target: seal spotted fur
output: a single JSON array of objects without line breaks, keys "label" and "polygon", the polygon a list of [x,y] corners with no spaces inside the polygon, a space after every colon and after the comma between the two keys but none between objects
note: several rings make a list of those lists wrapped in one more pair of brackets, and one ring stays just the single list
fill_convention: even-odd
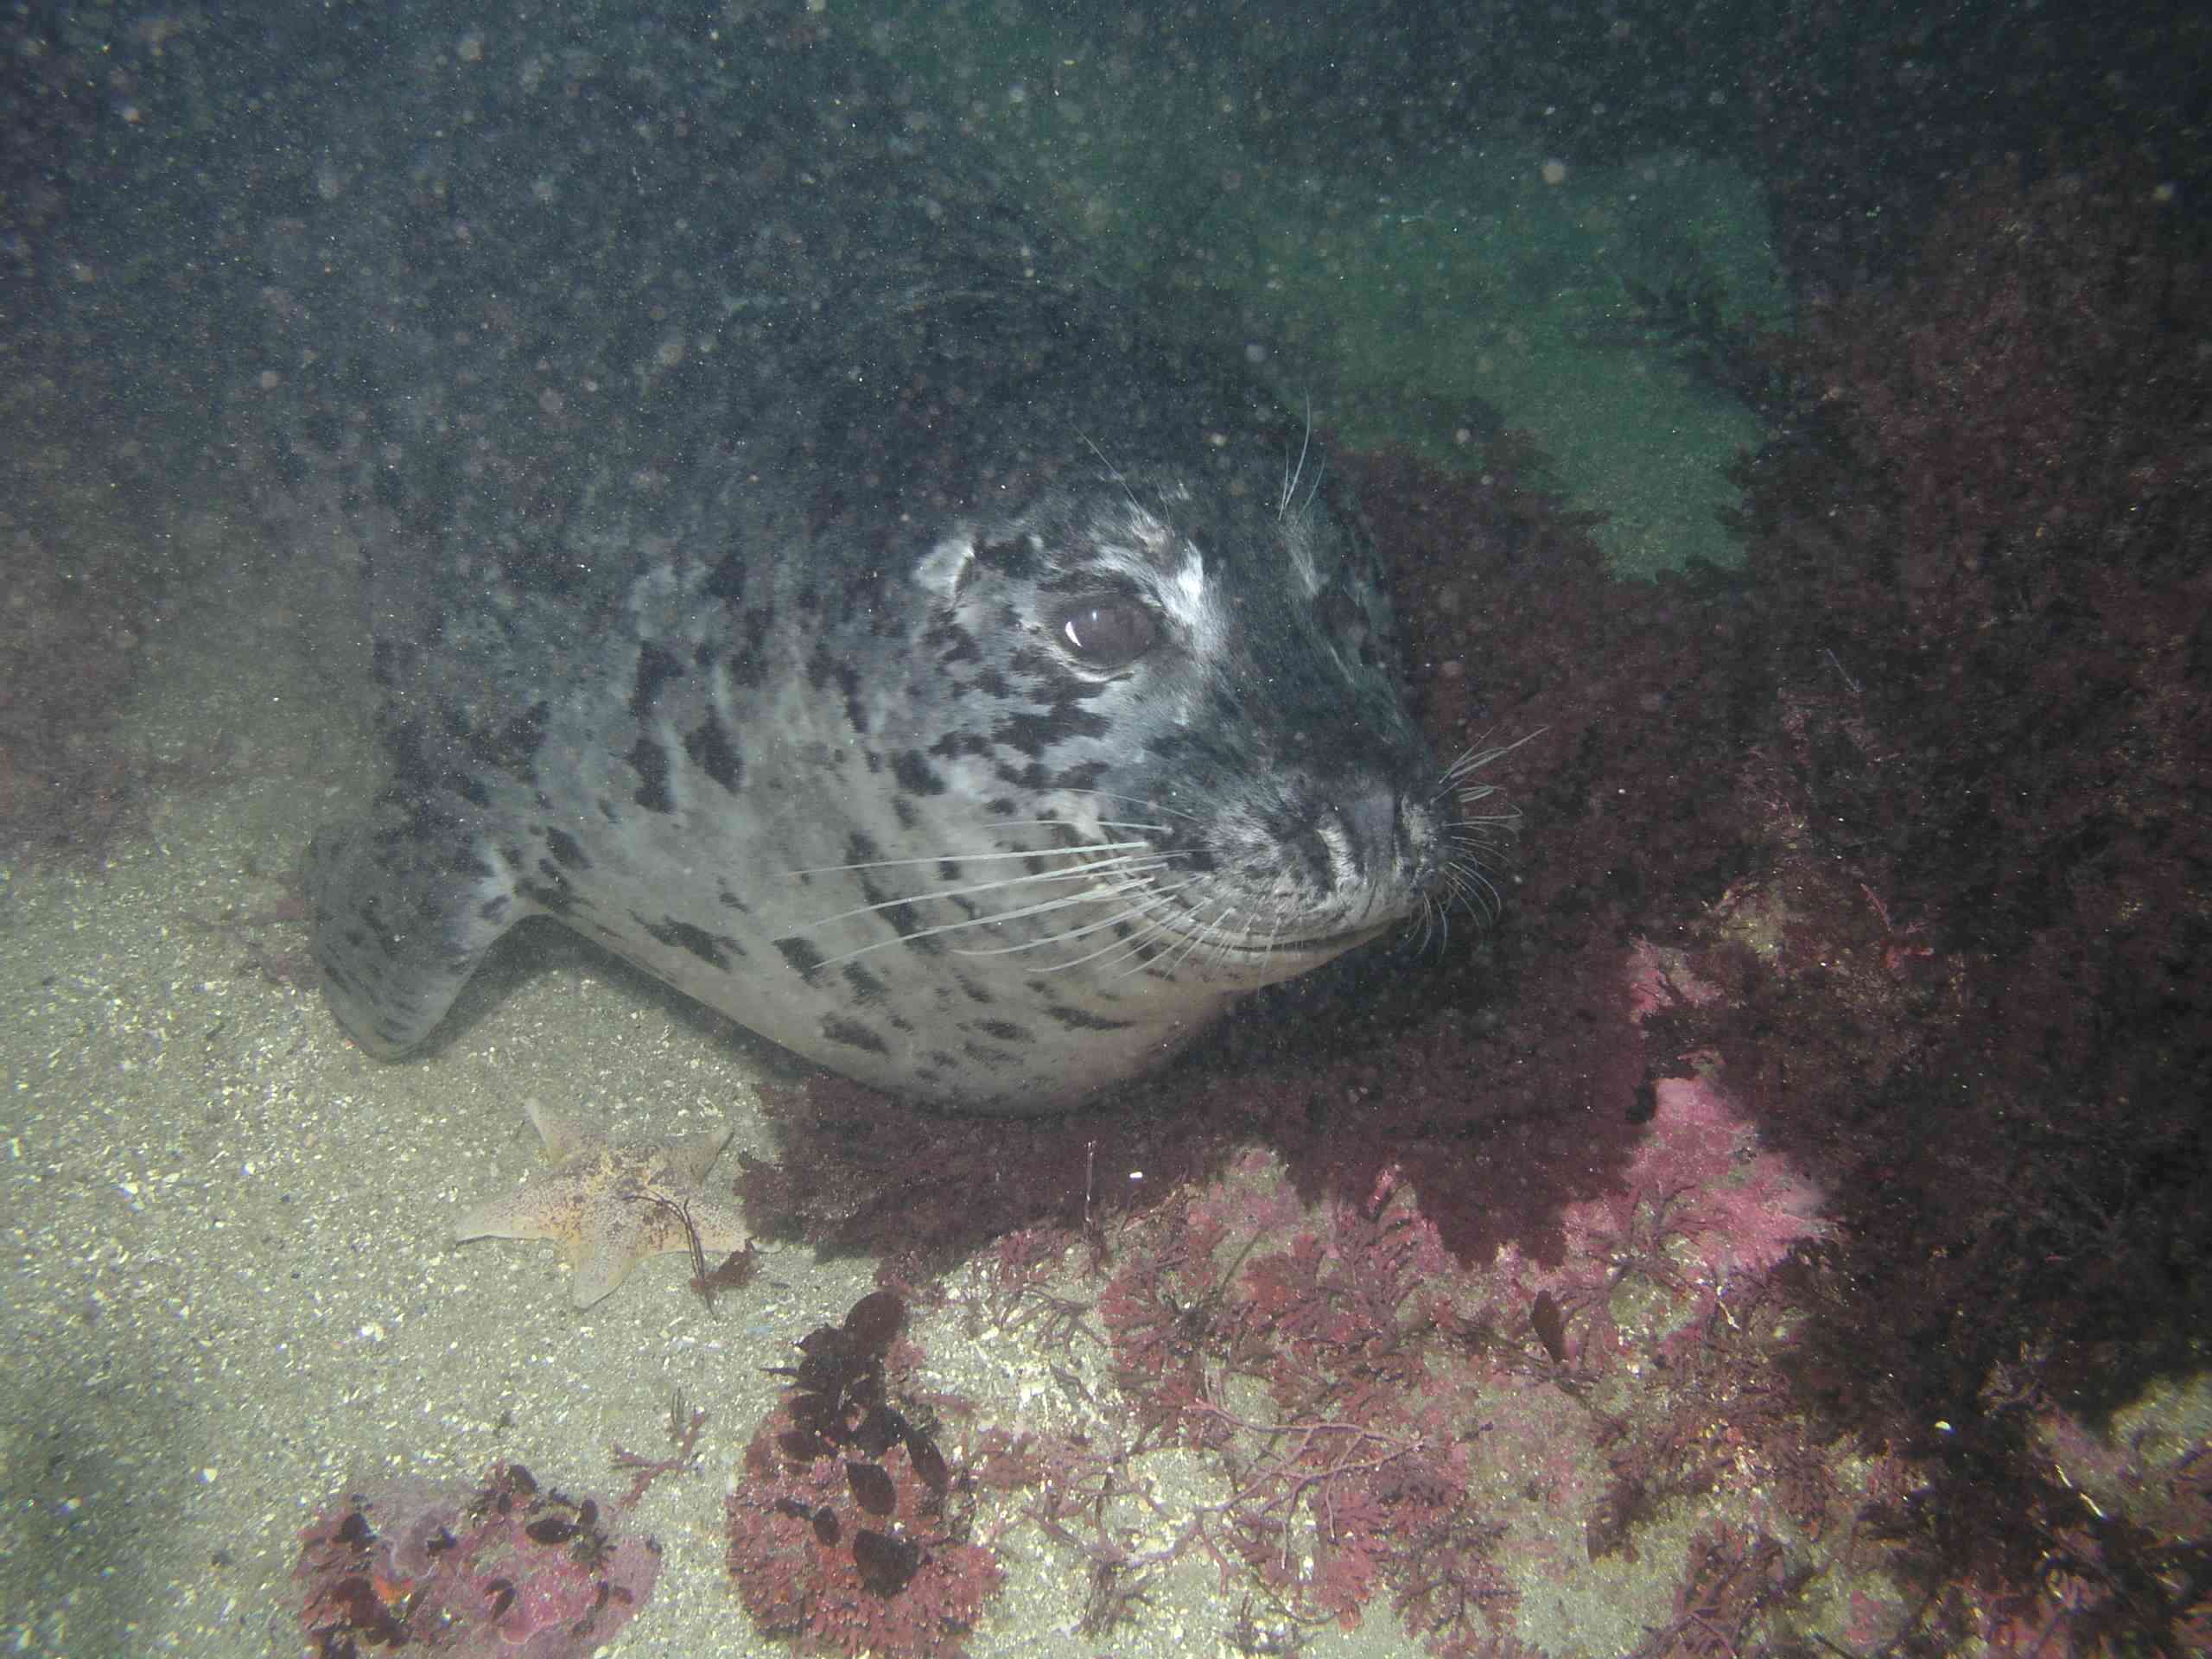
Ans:
[{"label": "seal spotted fur", "polygon": [[1171,1055],[1236,999],[1400,925],[1453,880],[1446,790],[1400,700],[1388,610],[1351,510],[1239,362],[1134,311],[1061,239],[1024,220],[969,149],[914,114],[880,64],[814,39],[727,22],[714,34],[583,37],[559,19],[520,13],[482,29],[474,54],[406,54],[337,139],[318,207],[287,231],[275,326],[300,361],[280,445],[364,546],[394,780],[362,820],[318,836],[308,861],[318,952],[334,1014],[372,1054],[394,1058],[425,1040],[493,943],[527,916],[553,917],[745,1026],[873,1086],[975,1109],[1034,1112],[1065,1106]]}]

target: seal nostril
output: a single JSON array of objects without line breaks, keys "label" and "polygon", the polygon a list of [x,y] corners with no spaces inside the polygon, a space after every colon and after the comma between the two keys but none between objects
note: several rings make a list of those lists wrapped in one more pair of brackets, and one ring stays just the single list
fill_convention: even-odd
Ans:
[{"label": "seal nostril", "polygon": [[1356,798],[1338,810],[1344,824],[1356,864],[1363,874],[1370,877],[1395,861],[1401,834],[1399,804],[1395,793],[1387,789],[1375,789]]},{"label": "seal nostril", "polygon": [[1327,836],[1319,828],[1309,828],[1293,837],[1289,844],[1302,855],[1317,890],[1325,893],[1335,892],[1338,879],[1335,859]]}]

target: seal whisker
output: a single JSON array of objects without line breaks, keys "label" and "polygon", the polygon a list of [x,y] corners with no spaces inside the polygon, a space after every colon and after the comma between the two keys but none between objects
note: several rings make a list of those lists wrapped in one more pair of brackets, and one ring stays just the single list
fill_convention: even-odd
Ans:
[{"label": "seal whisker", "polygon": [[[1134,897],[1134,906],[1079,928],[1065,930],[1045,938],[1009,945],[973,949],[956,949],[955,954],[978,957],[1004,956],[1035,950],[1123,925],[1132,914],[1143,915],[1155,926],[1165,925],[1147,913],[1165,902],[1163,893],[1146,884],[1135,884],[1111,891],[1105,896]],[[1075,895],[1011,915],[1040,914],[1101,897],[1096,893]],[[1008,918],[997,916],[976,918],[979,921],[999,921]]]},{"label": "seal whisker", "polygon": [[1433,896],[1424,894],[1421,909],[1421,938],[1415,948],[1416,954],[1426,954],[1433,940],[1440,954],[1449,948],[1450,914],[1448,905],[1436,900]]},{"label": "seal whisker", "polygon": [[[836,967],[884,949],[974,928],[1052,913],[1058,910],[1094,900],[1098,895],[1088,891],[1013,911],[984,914],[898,933],[822,959],[816,968]],[[953,946],[950,954],[974,957],[988,957],[1003,954],[1007,950],[1031,948],[1037,941],[1014,947],[964,950]]]},{"label": "seal whisker", "polygon": [[[1154,947],[1154,941],[1163,933],[1186,944],[1189,936],[1179,935],[1161,923],[1152,921],[1148,931],[1128,940],[1123,955],[1128,958],[1126,964],[1120,967],[1115,977],[1126,978],[1141,972],[1156,969],[1166,976],[1172,977],[1180,953],[1163,964],[1161,952]],[[1109,963],[1116,959],[1109,956],[1106,959]]]},{"label": "seal whisker", "polygon": [[1163,923],[1138,912],[1123,912],[1112,918],[1106,925],[1117,928],[1128,925],[1133,914],[1141,915],[1144,928],[1126,939],[1116,938],[1081,957],[1045,967],[1041,971],[1052,972],[1065,971],[1095,962],[1113,963],[1120,954],[1136,957],[1135,968],[1142,968],[1147,960],[1142,953],[1154,938],[1167,931]]},{"label": "seal whisker", "polygon": [[[1065,932],[1035,944],[1061,944],[1102,931],[1111,931],[1116,935],[1083,956],[1043,967],[1041,972],[1060,972],[1093,963],[1112,963],[1125,955],[1135,958],[1135,968],[1146,967],[1154,958],[1148,953],[1154,940],[1164,934],[1173,937],[1173,931],[1156,913],[1149,895],[1143,895],[1136,905],[1083,928]],[[1119,936],[1122,929],[1134,929],[1126,938]]]},{"label": "seal whisker", "polygon": [[[901,932],[823,959],[817,967],[835,966],[887,947],[968,929],[1027,919],[1073,906],[1121,896],[1133,888],[1146,890],[1145,885],[1125,880],[1102,887],[1094,881],[1079,891],[1007,910],[989,912]],[[813,926],[878,912],[889,912],[934,895],[921,895],[881,902],[829,918]],[[1029,948],[1046,941],[1028,941],[1020,945],[988,950],[955,951],[962,955],[992,956]],[[1053,872],[1049,879],[1065,880],[1090,872]],[[1022,880],[1048,879],[1044,877],[1024,877],[990,886],[1012,887]]]},{"label": "seal whisker", "polygon": [[[1508,807],[1494,812],[1460,811],[1447,821],[1446,829],[1497,828],[1510,831],[1522,822],[1522,815],[1516,808]],[[1459,801],[1462,807],[1470,807],[1484,798],[1491,791],[1486,789],[1464,793]]]},{"label": "seal whisker", "polygon": [[1107,458],[1102,448],[1086,435],[1083,435],[1083,441],[1091,451],[1116,483],[1121,486],[1130,505],[1141,514],[1144,509],[1123,474]]},{"label": "seal whisker", "polygon": [[1144,839],[1117,842],[1084,843],[1066,847],[994,851],[983,853],[960,853],[870,861],[836,865],[810,867],[786,873],[794,878],[897,868],[976,863],[989,861],[1065,856],[1104,852],[1118,853],[1150,850],[1155,844]]},{"label": "seal whisker", "polygon": [[1236,938],[1231,926],[1243,912],[1231,908],[1219,918],[1213,930],[1211,942],[1213,950],[1212,965],[1217,971],[1230,961],[1231,952],[1236,947]]},{"label": "seal whisker", "polygon": [[[955,949],[954,954],[968,957],[988,957],[1020,954],[1063,944],[1127,924],[1133,915],[1143,916],[1141,909],[1122,911],[1099,921],[1015,944],[988,948]],[[1159,927],[1164,925],[1147,918],[1151,925]],[[1063,963],[1054,967],[1065,967],[1075,964]]]},{"label": "seal whisker", "polygon": [[[1163,913],[1175,908],[1174,893],[1196,883],[1187,880],[1163,889],[1155,886],[1141,894],[1135,908],[1113,919],[1115,926],[1126,923],[1133,914],[1142,918],[1145,928],[1122,943],[1132,961],[1119,977],[1160,964],[1158,953],[1147,954],[1163,934],[1177,942],[1173,955],[1160,969],[1169,977],[1204,935],[1205,925],[1192,912],[1189,924],[1171,927]],[[1109,963],[1115,959],[1111,950],[1098,953]]]},{"label": "seal whisker", "polygon": [[[1109,924],[1116,935],[1080,957],[1042,969],[1045,972],[1059,972],[1095,963],[1103,967],[1113,967],[1125,958],[1134,958],[1140,968],[1151,958],[1147,955],[1154,938],[1167,930],[1163,923],[1137,910],[1118,913]],[[1125,938],[1119,931],[1124,929],[1129,930]]]},{"label": "seal whisker", "polygon": [[1448,875],[1454,867],[1460,866],[1481,871],[1491,866],[1510,866],[1513,861],[1509,848],[1503,842],[1456,828],[1446,830],[1446,846],[1439,872]]},{"label": "seal whisker", "polygon": [[1494,918],[1502,906],[1501,896],[1477,859],[1457,854],[1442,867],[1454,899],[1465,905],[1471,912]]},{"label": "seal whisker", "polygon": [[1463,752],[1444,768],[1431,795],[1432,801],[1442,799],[1446,794],[1457,792],[1463,803],[1496,791],[1497,785],[1466,785],[1465,780],[1472,773],[1541,735],[1548,728],[1539,727],[1510,743],[1486,747],[1472,747]]},{"label": "seal whisker", "polygon": [[1302,521],[1311,511],[1327,474],[1326,458],[1317,469],[1313,482],[1308,491],[1306,499],[1300,507],[1295,517],[1298,521]]},{"label": "seal whisker", "polygon": [[1283,518],[1294,494],[1298,480],[1301,476],[1310,445],[1313,430],[1312,401],[1309,394],[1306,401],[1305,430],[1295,467],[1290,465],[1287,445],[1285,457],[1285,479],[1278,506],[1278,521]]},{"label": "seal whisker", "polygon": [[1419,935],[1412,942],[1411,949],[1415,955],[1426,952],[1433,925],[1433,908],[1427,894],[1422,894],[1415,913],[1420,925]]},{"label": "seal whisker", "polygon": [[1470,781],[1477,772],[1534,738],[1546,728],[1539,728],[1510,744],[1471,746],[1445,766],[1429,798],[1433,805],[1450,796],[1457,811],[1440,826],[1446,850],[1437,871],[1449,897],[1435,908],[1435,917],[1448,941],[1450,911],[1453,906],[1463,907],[1471,916],[1493,921],[1502,909],[1502,895],[1490,877],[1484,861],[1505,861],[1510,836],[1521,823],[1522,814],[1513,807],[1490,812],[1474,810],[1475,805],[1497,792],[1497,785]]},{"label": "seal whisker", "polygon": [[1066,792],[1096,796],[1101,798],[1128,802],[1195,822],[1199,820],[1199,816],[1169,806],[1148,798],[1087,787],[1066,786]]},{"label": "seal whisker", "polygon": [[1211,964],[1217,969],[1226,958],[1226,924],[1236,912],[1234,906],[1225,899],[1221,904],[1222,914],[1212,921],[1202,923],[1168,963],[1167,972],[1177,971],[1202,949],[1213,946],[1215,952]]},{"label": "seal whisker", "polygon": [[[1078,880],[1090,884],[1103,876],[1113,876],[1133,871],[1165,868],[1162,861],[1116,859],[1022,874],[938,890],[899,895],[857,906],[819,918],[800,931],[808,933],[839,921],[929,902],[968,898],[1036,884]],[[944,926],[958,926],[1028,913],[1020,911],[971,918]]]}]

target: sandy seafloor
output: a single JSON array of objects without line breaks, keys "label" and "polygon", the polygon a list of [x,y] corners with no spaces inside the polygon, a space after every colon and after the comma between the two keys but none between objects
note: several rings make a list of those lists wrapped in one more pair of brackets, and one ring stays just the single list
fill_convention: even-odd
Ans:
[{"label": "sandy seafloor", "polygon": [[[283,1600],[300,1529],[343,1490],[410,1469],[444,1481],[512,1459],[570,1491],[619,1495],[609,1442],[658,1452],[673,1390],[711,1413],[700,1472],[657,1484],[628,1522],[664,1545],[663,1573],[647,1606],[607,1650],[619,1656],[786,1653],[753,1633],[725,1572],[721,1506],[730,1472],[779,1385],[760,1370],[872,1287],[873,1262],[767,1249],[754,1285],[704,1308],[675,1255],[648,1262],[606,1302],[579,1313],[551,1243],[448,1242],[457,1211],[544,1167],[522,1107],[531,1095],[623,1136],[651,1137],[730,1124],[736,1135],[713,1179],[733,1179],[740,1147],[768,1153],[753,1080],[793,1062],[551,926],[527,929],[479,976],[427,1058],[374,1063],[341,1033],[314,990],[270,980],[256,957],[304,945],[298,924],[269,920],[316,824],[373,788],[378,764],[353,692],[339,582],[246,556],[256,574],[166,617],[152,629],[124,740],[168,775],[145,832],[121,836],[99,869],[10,866],[0,871],[1,1207],[8,1252],[0,1306],[0,1652],[54,1656],[296,1654]],[[1210,1568],[1190,1567],[1155,1590],[1141,1628],[1080,1639],[1081,1575],[1019,1533],[1001,1548],[1010,1578],[969,1646],[974,1655],[1212,1653],[1227,1623]],[[915,1325],[931,1359],[925,1383],[972,1397],[1005,1424],[1060,1408],[1041,1358],[1000,1335],[969,1336],[956,1306]],[[1357,1635],[1324,1632],[1312,1652],[1400,1651],[1391,1618],[1379,1608]],[[248,526],[200,523],[200,535],[251,538]]]}]

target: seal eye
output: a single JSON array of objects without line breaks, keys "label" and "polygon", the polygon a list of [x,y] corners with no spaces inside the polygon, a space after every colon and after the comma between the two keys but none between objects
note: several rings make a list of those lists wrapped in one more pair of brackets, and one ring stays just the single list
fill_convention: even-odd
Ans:
[{"label": "seal eye", "polygon": [[1110,600],[1100,603],[1077,606],[1062,614],[1057,626],[1061,641],[1077,658],[1093,666],[1115,669],[1133,661],[1150,649],[1157,636],[1157,627],[1150,613],[1144,607],[1128,601]]}]

